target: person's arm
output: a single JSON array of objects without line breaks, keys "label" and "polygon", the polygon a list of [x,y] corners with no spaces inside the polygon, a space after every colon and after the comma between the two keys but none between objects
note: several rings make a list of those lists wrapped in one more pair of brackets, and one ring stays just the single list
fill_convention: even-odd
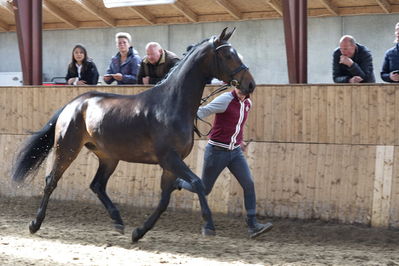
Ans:
[{"label": "person's arm", "polygon": [[389,64],[388,55],[389,54],[385,53],[384,60],[382,67],[381,74],[380,72],[381,78],[381,79],[387,82],[393,82],[390,77],[390,68]]},{"label": "person's arm", "polygon": [[368,81],[370,80],[373,73],[372,54],[368,51],[364,51],[361,56],[360,62],[358,63],[354,62],[352,65],[348,70],[354,75],[352,76],[360,76],[364,81]]},{"label": "person's arm", "polygon": [[94,62],[90,62],[89,65],[89,70],[87,84],[92,85],[97,85],[98,81],[99,75],[96,65],[95,66]]},{"label": "person's arm", "polygon": [[137,78],[140,66],[141,59],[138,55],[134,56],[129,64],[131,64],[129,68],[127,69],[131,69],[131,73],[126,74],[122,74],[122,83],[127,84],[136,84],[137,82]]},{"label": "person's arm", "polygon": [[333,77],[333,81],[336,83],[348,83],[351,77],[342,73],[340,63],[339,64],[340,58],[340,52],[339,54],[336,50],[333,55],[333,72],[332,70]]},{"label": "person's arm", "polygon": [[145,75],[144,64],[142,61],[141,63],[138,76],[137,79],[137,84],[143,84],[143,78]]},{"label": "person's arm", "polygon": [[233,97],[230,92],[221,94],[208,104],[204,106],[200,106],[197,112],[197,116],[201,119],[213,114],[217,113],[221,113],[225,112],[227,108]]},{"label": "person's arm", "polygon": [[[115,74],[114,70],[113,69],[113,63],[112,58],[108,68],[106,72],[106,75],[110,75]],[[107,84],[111,84],[115,79],[111,76],[107,77],[107,80],[104,75],[104,80]]]}]

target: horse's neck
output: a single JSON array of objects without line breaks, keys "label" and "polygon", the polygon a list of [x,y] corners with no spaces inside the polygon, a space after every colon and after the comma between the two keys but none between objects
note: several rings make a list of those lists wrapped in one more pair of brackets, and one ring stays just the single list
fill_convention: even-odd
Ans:
[{"label": "horse's neck", "polygon": [[190,115],[195,117],[201,99],[206,82],[206,79],[201,72],[199,65],[193,64],[192,68],[181,69],[182,73],[179,73],[180,79],[176,81],[176,86],[173,86],[172,94],[176,96],[175,107],[178,109],[182,110],[186,113],[192,114]]}]

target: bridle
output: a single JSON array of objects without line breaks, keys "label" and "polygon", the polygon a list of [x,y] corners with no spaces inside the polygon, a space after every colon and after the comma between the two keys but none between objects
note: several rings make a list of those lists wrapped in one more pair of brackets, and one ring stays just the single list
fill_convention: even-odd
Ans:
[{"label": "bridle", "polygon": [[[240,82],[235,79],[234,78],[235,75],[242,71],[245,71],[249,69],[245,64],[241,63],[242,64],[232,71],[229,75],[231,79],[230,80],[227,84],[223,85],[211,93],[207,96],[202,98],[200,104],[201,105],[207,101],[208,99],[214,95],[219,93],[225,90],[230,86],[238,88],[240,84]],[[205,123],[211,127],[212,129],[212,125],[208,122],[202,119],[197,116],[194,122],[194,131],[199,137],[204,136],[208,136],[210,133],[211,129],[209,130],[207,134],[202,134],[199,130],[197,126],[197,121],[199,120]],[[217,66],[217,72],[220,73],[220,71],[219,62],[217,57],[217,53],[221,48],[228,47],[232,47],[232,45],[228,43],[225,43],[215,47],[215,65]],[[213,40],[213,45],[215,46],[215,37]]]},{"label": "bridle", "polygon": [[[245,71],[249,69],[245,64],[241,63],[242,64],[235,69],[229,74],[230,77],[230,81],[227,83],[230,84],[231,86],[238,87],[240,84],[240,82],[235,79],[234,78],[235,75],[242,71]],[[222,48],[227,47],[231,47],[233,46],[229,43],[224,43],[226,44],[222,44],[216,47],[215,48],[215,59],[216,63],[214,64],[217,66],[217,70],[220,74],[219,60],[218,62],[217,56],[217,52]],[[215,39],[213,39],[213,43],[215,46]]]}]

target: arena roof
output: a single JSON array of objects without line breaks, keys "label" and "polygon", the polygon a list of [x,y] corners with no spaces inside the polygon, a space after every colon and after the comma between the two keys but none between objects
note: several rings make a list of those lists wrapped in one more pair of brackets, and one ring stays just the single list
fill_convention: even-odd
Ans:
[{"label": "arena roof", "polygon": [[[106,8],[102,0],[42,0],[43,12],[43,29],[47,30],[66,29],[118,27],[175,24],[184,24],[206,22],[233,21],[265,19],[275,19],[282,18],[282,0],[177,0],[174,4],[112,8]],[[320,17],[343,16],[374,14],[389,14],[399,13],[399,0],[308,0],[308,17]],[[0,0],[0,31],[16,31],[12,0]]]}]

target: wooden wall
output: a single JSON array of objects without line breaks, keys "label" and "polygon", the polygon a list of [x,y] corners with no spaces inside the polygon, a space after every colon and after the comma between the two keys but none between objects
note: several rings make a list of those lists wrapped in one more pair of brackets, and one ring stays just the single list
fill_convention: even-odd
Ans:
[{"label": "wooden wall", "polygon": [[[311,218],[386,227],[399,227],[399,117],[399,87],[388,84],[370,85],[259,85],[252,98],[254,106],[247,124],[245,139],[252,140],[246,155],[256,183],[258,214],[306,219]],[[132,94],[147,89],[143,87],[80,87],[56,86],[52,87],[0,87],[0,157],[1,163],[0,194],[7,196],[33,196],[42,194],[45,169],[41,169],[37,177],[23,186],[17,187],[10,182],[9,172],[14,153],[20,144],[28,135],[27,131],[39,129],[47,122],[53,112],[79,94],[93,89],[124,94]],[[109,182],[108,193],[115,202],[126,203],[136,206],[156,206],[159,199],[160,168],[156,166],[121,162]],[[100,202],[88,188],[97,168],[97,159],[85,148],[60,181],[52,198]],[[208,199],[213,211],[231,214],[243,214],[242,189],[228,171],[224,171]],[[170,207],[194,210],[200,209],[196,196],[184,190],[173,194]],[[196,140],[193,151],[185,161],[195,173],[200,175],[206,138]],[[201,125],[202,132],[208,130],[207,126]],[[205,94],[216,88],[208,87]]]}]

